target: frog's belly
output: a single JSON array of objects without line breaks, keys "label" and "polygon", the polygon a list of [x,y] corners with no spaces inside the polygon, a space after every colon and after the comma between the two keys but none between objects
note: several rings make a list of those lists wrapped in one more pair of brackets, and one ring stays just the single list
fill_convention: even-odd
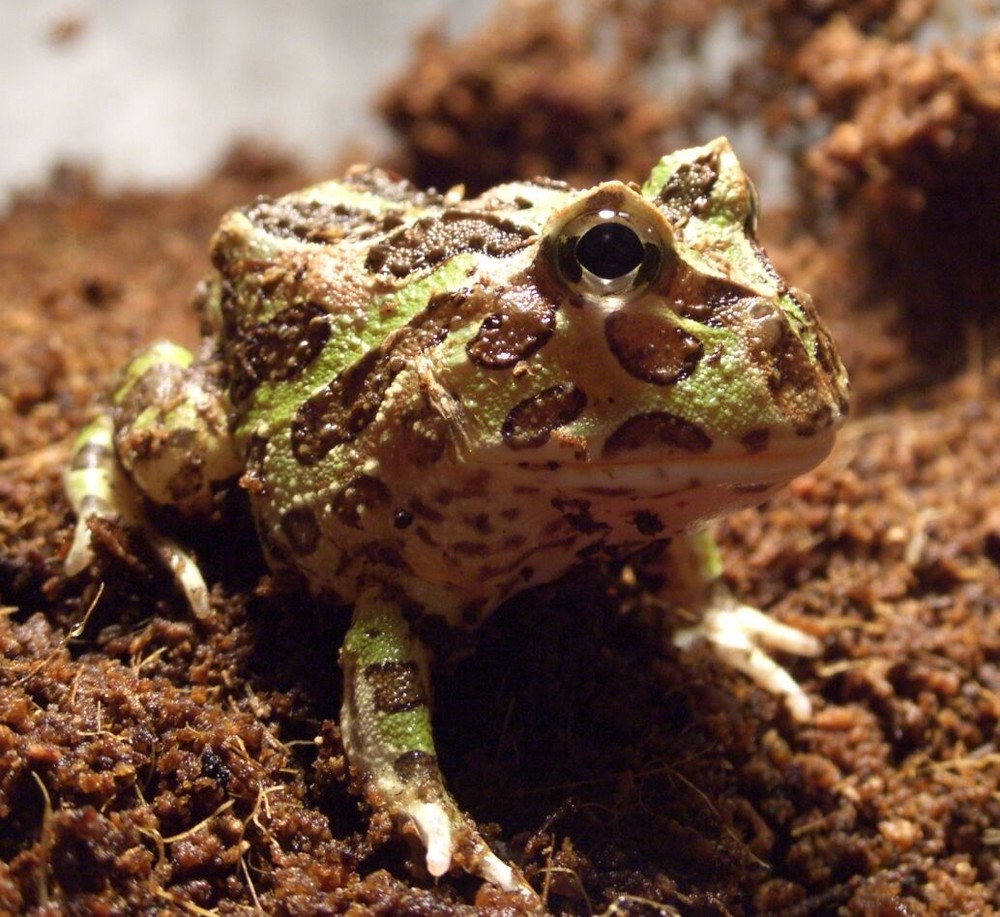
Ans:
[{"label": "frog's belly", "polygon": [[[555,579],[583,559],[601,553],[620,554],[670,536],[735,509],[758,503],[818,459],[801,448],[783,458],[774,451],[765,456],[700,456],[679,461],[482,464],[460,461],[453,453],[428,466],[360,460],[302,470],[297,476],[271,473],[267,486],[251,496],[262,540],[273,567],[297,569],[311,591],[349,604],[368,585],[391,584],[429,612],[470,627],[502,601],[525,588]],[[270,453],[276,466],[284,457],[280,450]]]}]

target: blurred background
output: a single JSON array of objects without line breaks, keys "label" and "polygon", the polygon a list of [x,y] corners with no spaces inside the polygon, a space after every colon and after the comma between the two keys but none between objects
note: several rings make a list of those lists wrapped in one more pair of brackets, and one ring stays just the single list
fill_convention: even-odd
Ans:
[{"label": "blurred background", "polygon": [[493,5],[487,0],[217,0],[39,0],[29,3],[0,0],[4,28],[0,32],[0,205],[8,201],[11,190],[45,181],[54,164],[68,162],[94,168],[101,183],[167,187],[192,181],[214,167],[236,140],[256,139],[313,164],[330,158],[349,140],[376,152],[387,139],[371,109],[376,92],[411,59],[415,33],[434,23],[450,35],[461,35],[477,25]]}]

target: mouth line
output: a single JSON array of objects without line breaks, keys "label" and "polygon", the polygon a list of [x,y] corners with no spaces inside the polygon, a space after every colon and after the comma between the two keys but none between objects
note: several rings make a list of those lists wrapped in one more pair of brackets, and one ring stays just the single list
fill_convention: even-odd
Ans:
[{"label": "mouth line", "polygon": [[735,444],[730,447],[702,453],[683,452],[653,445],[629,455],[589,458],[581,457],[579,450],[572,457],[564,450],[540,449],[538,455],[504,455],[505,461],[480,460],[477,464],[496,473],[504,473],[538,483],[545,482],[555,487],[628,488],[647,493],[652,488],[734,487],[777,486],[782,485],[818,466],[831,452],[836,432],[831,429],[808,439],[788,438],[755,452],[749,452]]},{"label": "mouth line", "polygon": [[637,450],[634,458],[621,456],[570,461],[558,455],[533,461],[511,463],[521,467],[558,470],[559,473],[586,474],[621,468],[718,468],[724,466],[744,468],[758,464],[762,469],[806,466],[813,467],[821,462],[830,452],[833,442],[833,435],[826,437],[816,437],[816,441],[808,448],[767,449],[755,452],[724,451],[700,453],[683,453],[679,452],[657,454],[655,449]]}]

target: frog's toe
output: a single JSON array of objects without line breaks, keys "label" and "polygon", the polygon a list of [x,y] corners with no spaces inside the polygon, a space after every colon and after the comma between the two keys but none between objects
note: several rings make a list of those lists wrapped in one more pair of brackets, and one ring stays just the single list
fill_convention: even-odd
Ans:
[{"label": "frog's toe", "polygon": [[436,878],[446,874],[450,867],[454,848],[451,816],[439,802],[420,802],[412,805],[407,811],[426,849],[426,863],[428,871]]},{"label": "frog's toe", "polygon": [[[456,860],[466,870],[506,891],[529,895],[533,901],[537,895],[518,870],[505,862],[493,852],[474,827],[462,817],[451,799],[445,794],[445,801],[415,802],[404,807],[405,814],[411,820],[425,847],[425,861],[428,872],[437,879],[446,874]],[[459,844],[464,852],[458,855]]]},{"label": "frog's toe", "polygon": [[145,535],[172,574],[176,585],[185,598],[197,619],[203,620],[211,615],[208,589],[201,571],[192,555],[177,542],[150,529],[145,529]]},{"label": "frog's toe", "polygon": [[504,890],[510,892],[517,892],[528,897],[532,900],[536,898],[536,893],[526,881],[519,872],[503,861],[487,848],[481,859],[479,872],[484,879]]},{"label": "frog's toe", "polygon": [[800,721],[808,720],[812,712],[811,702],[801,687],[789,673],[765,651],[765,647],[801,656],[818,656],[823,646],[817,638],[776,621],[761,611],[727,596],[725,601],[709,609],[697,625],[674,633],[674,644],[683,650],[699,639],[707,640],[717,655],[727,664],[746,675],[757,684],[772,693],[781,695],[793,716]]}]

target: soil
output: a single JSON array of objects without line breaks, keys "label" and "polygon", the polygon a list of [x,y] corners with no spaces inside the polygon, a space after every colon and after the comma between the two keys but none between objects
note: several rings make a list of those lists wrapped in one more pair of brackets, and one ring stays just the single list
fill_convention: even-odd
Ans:
[{"label": "soil", "polygon": [[[653,554],[620,566],[587,568],[508,603],[482,630],[475,655],[436,672],[436,717],[441,764],[455,794],[504,856],[518,863],[554,914],[853,915],[994,914],[1000,907],[1000,322],[1000,26],[993,17],[974,41],[938,29],[936,45],[920,38],[933,1],[690,3],[617,0],[568,21],[554,3],[501,7],[502,23],[454,44],[428,33],[381,109],[400,134],[395,167],[424,183],[478,189],[505,178],[542,174],[579,181],[641,177],[664,149],[703,139],[713,118],[758,132],[793,177],[784,211],[764,206],[763,241],[782,274],[813,293],[853,376],[853,415],[829,461],[759,509],[733,515],[718,527],[729,581],[740,597],[823,639],[820,660],[785,660],[816,706],[808,723],[705,653],[668,650],[655,626],[659,568]],[[7,327],[0,350],[0,906],[2,914],[245,913],[518,913],[519,902],[464,875],[429,881],[416,851],[367,810],[345,764],[336,720],[340,693],[336,651],[347,621],[324,607],[278,594],[245,526],[187,533],[214,587],[212,619],[196,622],[141,547],[111,528],[98,532],[100,567],[69,581],[61,570],[73,522],[59,483],[71,440],[112,371],[136,345],[163,335],[191,345],[199,332],[189,303],[215,223],[227,206],[297,187],[313,177],[268,151],[238,148],[211,178],[181,193],[105,193],[92,175],[64,166],[45,188],[24,190],[0,224],[0,298]],[[728,78],[665,95],[651,75],[669,56],[687,54],[723,16],[747,29],[741,66]]]}]

